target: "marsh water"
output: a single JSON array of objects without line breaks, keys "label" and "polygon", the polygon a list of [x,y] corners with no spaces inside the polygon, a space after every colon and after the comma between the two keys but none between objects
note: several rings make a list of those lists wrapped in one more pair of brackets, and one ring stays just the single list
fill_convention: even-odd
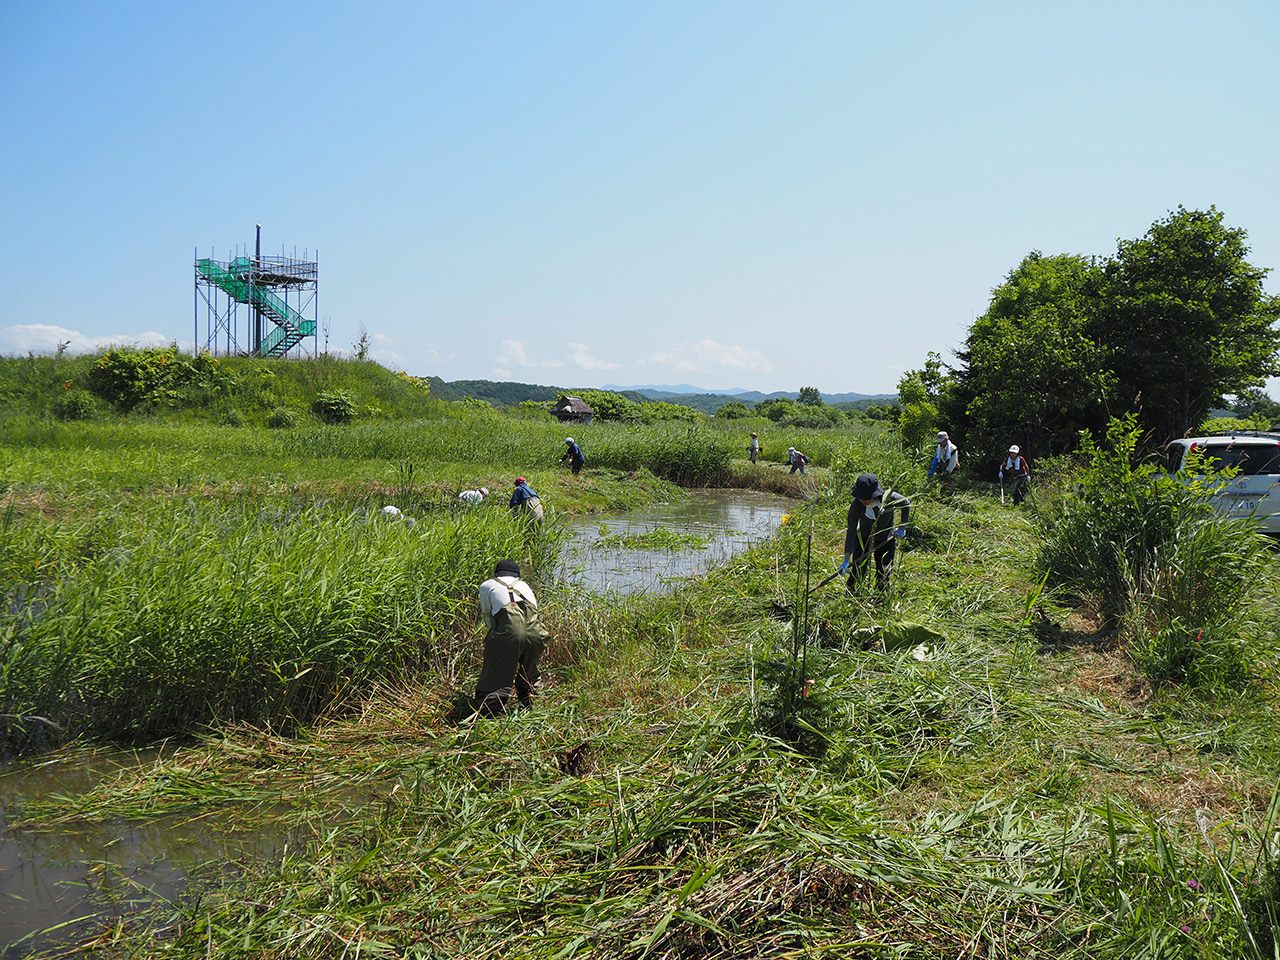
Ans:
[{"label": "marsh water", "polygon": [[[291,838],[283,817],[257,816],[250,821],[232,812],[212,816],[162,817],[145,822],[117,821],[46,828],[27,827],[12,821],[25,799],[58,793],[77,797],[125,766],[154,764],[156,754],[81,753],[7,769],[0,763],[0,960],[12,960],[86,932],[89,923],[161,905],[182,898],[193,878],[224,874],[246,860],[277,861]],[[574,519],[560,575],[594,592],[649,593],[664,591],[683,578],[700,575],[775,533],[795,502],[780,496],[745,490],[694,491],[686,501],[653,506],[623,515]]]},{"label": "marsh water", "polygon": [[700,575],[774,534],[796,502],[774,494],[743,490],[693,490],[688,500],[656,505],[621,515],[577,518],[568,521],[572,534],[560,575],[595,592],[644,593],[661,592],[683,578]]}]

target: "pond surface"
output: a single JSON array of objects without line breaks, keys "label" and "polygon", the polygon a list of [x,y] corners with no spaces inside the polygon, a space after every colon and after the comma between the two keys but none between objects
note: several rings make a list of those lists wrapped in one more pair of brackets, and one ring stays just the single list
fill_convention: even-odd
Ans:
[{"label": "pond surface", "polygon": [[[120,769],[155,762],[155,753],[78,755],[22,768],[0,768],[0,959],[11,960],[71,939],[89,930],[89,922],[127,914],[179,898],[194,872],[210,873],[250,858],[278,860],[286,839],[284,827],[239,829],[215,817],[162,818],[144,823],[126,821],[60,826],[45,830],[11,828],[10,819],[21,798],[59,793],[76,796],[89,790],[94,783]],[[61,928],[49,934],[40,933],[56,926]]]},{"label": "pond surface", "polygon": [[778,495],[746,490],[695,490],[688,501],[656,505],[622,515],[574,518],[567,523],[573,532],[560,576],[596,592],[643,593],[661,592],[680,579],[703,574],[774,534],[797,502]]}]

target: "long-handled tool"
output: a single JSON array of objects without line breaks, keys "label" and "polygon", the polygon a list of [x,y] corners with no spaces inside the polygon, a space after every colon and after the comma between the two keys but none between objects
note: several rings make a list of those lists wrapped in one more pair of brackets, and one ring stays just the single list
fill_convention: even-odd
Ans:
[{"label": "long-handled tool", "polygon": [[838,569],[815,586],[809,589],[808,594],[810,595],[817,590],[838,577],[842,575],[842,571]]},{"label": "long-handled tool", "polygon": [[1001,504],[1004,505],[1005,503],[1004,487],[1003,482],[1003,477],[1001,474],[1000,480]]}]

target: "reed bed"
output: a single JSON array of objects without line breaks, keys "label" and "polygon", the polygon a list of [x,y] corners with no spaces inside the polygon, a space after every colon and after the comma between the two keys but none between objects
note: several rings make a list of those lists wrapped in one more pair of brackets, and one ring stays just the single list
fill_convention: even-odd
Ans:
[{"label": "reed bed", "polygon": [[[319,577],[277,586],[288,602],[259,604],[255,628],[281,620],[279,674],[273,690],[299,713],[319,704],[289,640],[301,635],[353,696],[307,725],[223,725],[151,767],[119,774],[82,797],[55,797],[27,806],[26,830],[75,818],[148,817],[160,806],[191,816],[258,816],[285,800],[292,843],[280,862],[248,864],[184,902],[126,918],[78,942],[80,952],[112,957],[748,957],[1264,957],[1275,920],[1277,712],[1273,678],[1259,674],[1225,698],[1213,688],[1154,687],[1036,566],[1041,528],[977,487],[938,500],[919,463],[882,432],[864,430],[841,438],[816,488],[773,541],[666,595],[603,599],[558,585],[537,586],[553,638],[546,652],[547,682],[532,710],[456,728],[444,722],[452,696],[472,684],[479,652],[471,592],[491,561],[475,543],[504,544],[543,571],[553,548],[505,540],[505,510],[457,511],[426,497],[417,543],[414,530],[368,522],[350,506],[238,497],[220,505],[155,497],[155,550],[143,539],[119,555],[111,511],[93,519],[41,519],[28,507],[3,561],[30,577],[36,559],[69,566],[49,583],[78,583],[110,555],[126,570],[98,591],[113,605],[100,626],[154,624],[148,642],[236,650],[236,630],[184,634],[180,583],[195,580],[205,618],[216,624],[246,576],[264,585],[306,556]],[[888,593],[845,593],[840,582],[806,593],[840,558],[849,486],[865,470],[913,498],[913,520]],[[805,693],[785,707],[813,735],[802,742],[769,717],[783,679],[799,677]],[[561,488],[589,490],[599,434],[582,433],[590,470]],[[179,541],[216,571],[178,576]],[[346,645],[316,623],[336,615],[362,643]],[[1275,561],[1256,568],[1262,600],[1275,598]],[[1262,620],[1248,633],[1262,657],[1276,650]],[[123,587],[139,577],[155,603]],[[250,685],[246,703],[274,702]],[[893,636],[929,639],[896,647]]]},{"label": "reed bed", "polygon": [[[292,481],[338,476],[351,469],[364,476],[392,465],[410,463],[430,472],[436,464],[465,465],[507,473],[558,468],[566,427],[478,412],[465,417],[411,422],[398,421],[312,426],[283,430],[249,427],[222,427],[164,422],[66,423],[32,417],[0,420],[0,447],[8,456],[0,482],[0,490],[38,486],[55,490],[112,489],[222,482],[243,477],[288,476]],[[725,477],[735,449],[729,437],[701,427],[639,426],[606,423],[576,428],[577,438],[588,455],[588,472],[601,468],[627,474],[643,471],[683,486],[713,486]]]},{"label": "reed bed", "polygon": [[[353,511],[326,505],[296,506],[248,499],[222,505],[163,500],[143,512],[98,513],[91,525],[51,526],[7,540],[6,566],[29,569],[25,595],[15,595],[1,616],[0,711],[9,716],[10,739],[20,741],[30,716],[44,717],[69,731],[145,741],[217,720],[286,723],[309,718],[372,680],[412,671],[475,624],[471,594],[501,556],[532,560],[531,576],[556,554],[534,548],[526,529],[503,510],[437,512],[414,526],[384,521],[375,508]],[[51,552],[60,564],[40,563]]]}]

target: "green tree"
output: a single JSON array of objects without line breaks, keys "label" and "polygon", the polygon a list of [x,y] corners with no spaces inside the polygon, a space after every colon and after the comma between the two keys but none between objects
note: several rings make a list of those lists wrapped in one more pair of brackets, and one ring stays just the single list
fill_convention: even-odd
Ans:
[{"label": "green tree", "polygon": [[800,389],[797,401],[798,404],[808,406],[821,406],[825,404],[817,387],[807,386]]},{"label": "green tree", "polygon": [[1260,388],[1256,387],[1251,387],[1238,394],[1230,408],[1239,418],[1253,420],[1266,419],[1270,426],[1280,421],[1280,405]]},{"label": "green tree", "polygon": [[1223,215],[1212,206],[1206,212],[1180,208],[1154,224],[1142,238],[1120,242],[1116,257],[1105,265],[1102,303],[1089,326],[1090,337],[1103,348],[1117,380],[1115,395],[1122,408],[1141,409],[1141,422],[1159,438],[1182,436],[1203,421],[1211,408],[1221,405],[1225,394],[1237,394],[1280,372],[1276,358],[1280,335],[1274,325],[1280,314],[1280,301],[1264,292],[1262,282],[1268,271],[1248,264],[1245,230],[1224,226]]},{"label": "green tree", "polygon": [[923,369],[905,372],[898,384],[898,397],[901,410],[898,421],[899,432],[907,450],[915,450],[923,446],[926,438],[937,429],[938,419],[937,400],[944,381],[941,358],[936,352],[929,352]]},{"label": "green tree", "polygon": [[641,422],[643,418],[640,405],[614,392],[595,390],[578,390],[577,395],[591,408],[596,419],[605,421]]},{"label": "green tree", "polygon": [[745,404],[740,401],[732,401],[725,404],[715,411],[714,416],[719,419],[739,419],[751,416],[751,411]]},{"label": "green tree", "polygon": [[790,416],[794,416],[796,404],[788,398],[782,397],[773,397],[755,403],[755,412],[775,422],[779,422]]},{"label": "green tree", "polygon": [[1101,428],[1106,422],[1107,392],[1112,383],[1101,349],[1087,335],[1089,320],[1098,306],[1099,268],[1091,259],[1073,255],[1044,256],[1036,250],[1027,256],[994,291],[988,310],[971,325],[952,379],[938,391],[939,413],[953,435],[964,437],[968,462],[995,461],[1010,443],[1017,443],[1034,456],[1074,451],[1080,430]]}]

